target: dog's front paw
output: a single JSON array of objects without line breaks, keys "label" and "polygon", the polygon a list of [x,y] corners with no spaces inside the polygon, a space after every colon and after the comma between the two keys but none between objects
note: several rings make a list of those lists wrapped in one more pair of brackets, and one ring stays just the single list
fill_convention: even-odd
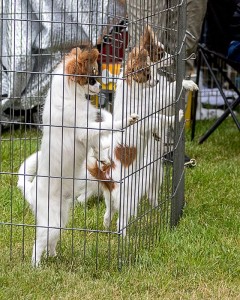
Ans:
[{"label": "dog's front paw", "polygon": [[190,80],[183,80],[182,85],[186,90],[195,91],[197,91],[199,89],[198,86],[194,81]]},{"label": "dog's front paw", "polygon": [[112,162],[113,163],[111,159],[109,158],[103,158],[100,160],[98,160],[100,167],[101,170],[105,170],[107,167],[107,169],[112,166]]},{"label": "dog's front paw", "polygon": [[133,125],[135,123],[139,120],[139,115],[135,114],[137,113],[132,113],[130,116],[128,121],[129,125]]},{"label": "dog's front paw", "polygon": [[104,146],[106,147],[101,146],[101,149],[98,149],[98,147],[92,147],[93,150],[92,157],[95,159],[102,165],[108,166],[111,165],[112,162],[110,158],[110,146]]}]

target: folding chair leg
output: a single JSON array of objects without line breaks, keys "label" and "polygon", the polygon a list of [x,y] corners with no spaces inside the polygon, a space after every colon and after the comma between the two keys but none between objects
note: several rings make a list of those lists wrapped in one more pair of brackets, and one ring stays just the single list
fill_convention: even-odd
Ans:
[{"label": "folding chair leg", "polygon": [[[238,129],[240,130],[240,124],[233,110],[236,106],[240,104],[240,93],[238,89],[237,88],[221,69],[218,63],[216,58],[212,57],[209,53],[205,51],[203,47],[199,47],[198,52],[199,50],[199,57],[197,69],[197,80],[199,80],[199,75],[201,64],[201,60],[203,60],[207,67],[220,93],[224,100],[227,107],[220,118],[218,118],[215,122],[199,140],[199,144],[203,143],[217,128],[228,116],[230,113]],[[218,70],[223,77],[229,84],[234,91],[238,94],[238,97],[231,105],[228,101],[216,76],[215,75],[213,70],[211,66],[212,62],[216,65]],[[191,137],[193,141],[195,131],[196,113],[196,111],[197,101],[195,97],[193,112],[192,117],[193,115],[192,121],[193,119],[192,128],[192,133]]]},{"label": "folding chair leg", "polygon": [[[216,120],[216,121],[210,128],[199,140],[199,144],[202,144],[217,128],[228,116],[230,114],[230,110],[228,107],[224,112],[221,117]],[[234,109],[239,103],[240,105],[240,97],[239,97],[232,103],[231,108],[232,109]],[[239,130],[240,130],[240,126],[239,122],[236,122],[236,124]]]}]

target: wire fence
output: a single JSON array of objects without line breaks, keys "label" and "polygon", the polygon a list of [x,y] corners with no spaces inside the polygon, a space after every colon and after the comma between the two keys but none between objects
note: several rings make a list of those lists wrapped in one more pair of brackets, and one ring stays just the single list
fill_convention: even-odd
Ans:
[{"label": "wire fence", "polygon": [[182,82],[184,77],[185,55],[184,48],[186,36],[185,30],[186,22],[185,1],[173,1],[163,4],[146,1],[70,1],[42,2],[9,0],[1,2],[0,51],[1,70],[0,75],[1,89],[0,118],[1,133],[0,140],[0,231],[1,254],[5,261],[20,263],[24,261],[36,265],[52,261],[100,266],[120,268],[138,260],[142,252],[151,249],[161,237],[162,233],[178,223],[184,204],[184,122],[179,112],[184,109],[185,103]]}]

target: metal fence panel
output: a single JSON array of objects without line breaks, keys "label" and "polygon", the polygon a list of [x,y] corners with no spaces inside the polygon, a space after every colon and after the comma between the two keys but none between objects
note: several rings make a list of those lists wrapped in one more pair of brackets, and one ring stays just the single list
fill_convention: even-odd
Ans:
[{"label": "metal fence panel", "polygon": [[[0,243],[4,260],[19,263],[23,261],[37,263],[39,254],[42,263],[56,262],[76,264],[82,263],[100,268],[121,267],[136,261],[144,250],[149,250],[161,237],[161,233],[178,223],[184,204],[184,121],[179,119],[179,110],[184,110],[184,95],[182,89],[185,59],[184,49],[186,20],[185,1],[122,1],[58,1],[54,4],[47,2],[9,0],[1,2],[0,10],[0,61],[1,65],[0,80],[1,99],[0,108]],[[78,46],[85,49],[70,50]],[[169,162],[169,155],[173,158],[173,163]],[[102,85],[99,93],[98,81]],[[46,257],[41,256],[46,249]]]}]

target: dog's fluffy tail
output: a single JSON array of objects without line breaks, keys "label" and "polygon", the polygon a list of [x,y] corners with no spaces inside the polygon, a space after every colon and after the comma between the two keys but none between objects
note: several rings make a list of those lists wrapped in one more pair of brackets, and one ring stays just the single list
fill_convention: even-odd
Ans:
[{"label": "dog's fluffy tail", "polygon": [[29,194],[30,189],[33,180],[36,175],[37,171],[37,166],[41,153],[40,151],[34,153],[25,160],[21,165],[18,174],[18,182],[17,187],[21,190],[24,197],[31,205],[31,202]]}]

